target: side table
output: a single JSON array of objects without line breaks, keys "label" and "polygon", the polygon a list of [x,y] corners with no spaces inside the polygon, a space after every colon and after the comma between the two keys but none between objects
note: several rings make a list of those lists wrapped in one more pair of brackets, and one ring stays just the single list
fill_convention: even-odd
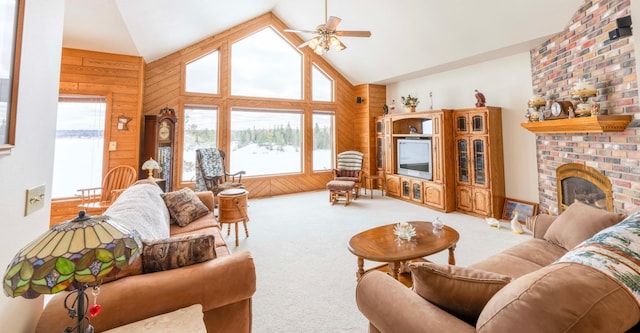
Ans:
[{"label": "side table", "polygon": [[371,192],[370,196],[371,200],[373,197],[373,181],[376,180],[380,182],[381,193],[383,197],[385,195],[386,185],[386,177],[383,175],[371,175],[365,174],[364,177],[365,186],[364,187],[365,193],[364,193],[366,196],[367,192],[367,183]]},{"label": "side table", "polygon": [[238,237],[238,223],[242,222],[245,232],[245,236],[249,237],[248,230],[246,224],[249,220],[246,210],[247,208],[247,201],[249,192],[244,189],[230,189],[219,192],[218,196],[219,200],[218,211],[218,222],[221,224],[228,224],[227,233],[229,237],[231,224],[235,224],[235,245],[239,246]]}]

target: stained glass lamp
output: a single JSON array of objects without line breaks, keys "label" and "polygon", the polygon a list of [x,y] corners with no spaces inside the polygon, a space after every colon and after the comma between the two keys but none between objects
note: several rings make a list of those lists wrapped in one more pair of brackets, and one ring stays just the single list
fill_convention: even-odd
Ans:
[{"label": "stained glass lamp", "polygon": [[[89,309],[88,295],[84,292],[88,286],[98,286],[104,277],[125,268],[139,256],[139,251],[142,247],[140,236],[136,231],[130,231],[106,216],[88,216],[81,210],[76,218],[56,225],[21,250],[9,264],[3,280],[3,288],[6,295],[12,297],[35,298],[42,294],[53,294],[66,290],[74,291],[65,300],[65,305],[71,318],[77,318],[76,329],[70,327],[64,332],[92,332],[93,328],[88,322],[87,313]],[[74,293],[77,295],[72,304],[66,303]],[[99,307],[91,309],[95,312],[99,311]],[[85,319],[87,324],[85,329]]]},{"label": "stained glass lamp", "polygon": [[145,161],[142,166],[142,170],[148,170],[148,179],[154,179],[153,176],[153,171],[156,170],[161,170],[161,168],[157,161],[156,162],[153,158],[149,158],[149,160]]}]

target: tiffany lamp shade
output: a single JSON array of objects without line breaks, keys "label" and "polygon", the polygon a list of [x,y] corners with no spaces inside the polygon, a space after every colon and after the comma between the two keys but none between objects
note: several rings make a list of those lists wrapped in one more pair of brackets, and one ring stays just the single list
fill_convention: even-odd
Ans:
[{"label": "tiffany lamp shade", "polygon": [[[87,216],[84,211],[80,211],[78,217],[56,225],[21,250],[8,266],[3,281],[3,288],[6,295],[12,297],[35,298],[42,294],[53,294],[66,290],[70,290],[77,295],[73,303],[68,304],[69,296],[65,300],[65,305],[71,318],[77,318],[77,328],[67,328],[66,332],[92,332],[92,327],[88,324],[87,311],[89,307],[88,297],[85,291],[88,286],[98,287],[104,277],[125,268],[139,256],[139,251],[142,247],[140,237],[136,230],[130,231],[112,220],[107,216]],[[92,311],[96,316],[99,311],[99,305],[95,305]],[[88,325],[85,331],[85,319]]]}]

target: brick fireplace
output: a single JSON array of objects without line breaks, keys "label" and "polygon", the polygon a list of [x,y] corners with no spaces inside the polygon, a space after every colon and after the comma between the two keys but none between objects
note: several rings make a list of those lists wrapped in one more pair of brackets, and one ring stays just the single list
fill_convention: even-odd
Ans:
[{"label": "brick fireplace", "polygon": [[[630,0],[594,1],[585,2],[574,15],[564,30],[530,51],[532,64],[532,80],[534,91],[555,100],[570,100],[570,90],[578,80],[583,79],[595,84],[598,91],[597,101],[603,114],[631,114],[640,112],[635,57],[635,46],[632,38],[622,38],[615,41],[609,41],[608,32],[616,28],[616,18],[630,15]],[[540,209],[557,213],[558,195],[556,168],[569,162],[587,166],[599,171],[611,181],[614,211],[628,213],[640,208],[640,129],[632,125],[622,132],[603,133],[539,134],[536,139]]]}]

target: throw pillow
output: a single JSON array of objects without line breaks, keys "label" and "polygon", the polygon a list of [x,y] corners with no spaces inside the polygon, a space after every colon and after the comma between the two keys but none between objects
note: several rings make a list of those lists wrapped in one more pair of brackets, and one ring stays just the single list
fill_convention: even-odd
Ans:
[{"label": "throw pillow", "polygon": [[181,226],[185,226],[197,219],[209,213],[209,209],[203,204],[194,191],[189,188],[184,188],[177,191],[162,194],[162,198],[163,198],[171,216],[177,225]]},{"label": "throw pillow", "polygon": [[196,234],[187,236],[171,238],[147,242],[143,240],[142,264],[144,273],[150,273],[159,271],[163,271],[195,264],[216,258],[214,236],[210,234]]},{"label": "throw pillow", "polygon": [[599,209],[580,202],[575,202],[568,207],[563,213],[559,215],[549,227],[543,237],[545,240],[569,250],[600,231],[608,227],[616,224],[625,218],[625,214],[618,214]]},{"label": "throw pillow", "polygon": [[199,332],[206,333],[206,327],[203,320],[202,304],[196,304],[187,307],[132,323],[103,332],[106,333],[120,333],[165,332],[191,332],[195,333]]},{"label": "throw pillow", "polygon": [[485,305],[495,293],[511,281],[511,277],[495,273],[475,269],[465,268],[448,265],[440,265],[429,262],[410,263],[413,282],[413,290],[422,297],[441,308],[471,324],[474,324]]}]

